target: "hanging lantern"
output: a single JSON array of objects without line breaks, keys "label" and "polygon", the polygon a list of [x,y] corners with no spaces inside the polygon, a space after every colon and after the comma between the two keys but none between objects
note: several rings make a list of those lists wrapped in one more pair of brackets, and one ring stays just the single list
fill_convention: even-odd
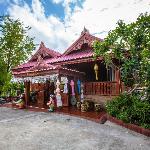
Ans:
[{"label": "hanging lantern", "polygon": [[96,80],[98,80],[98,65],[96,63],[94,66],[95,76],[96,74]]}]

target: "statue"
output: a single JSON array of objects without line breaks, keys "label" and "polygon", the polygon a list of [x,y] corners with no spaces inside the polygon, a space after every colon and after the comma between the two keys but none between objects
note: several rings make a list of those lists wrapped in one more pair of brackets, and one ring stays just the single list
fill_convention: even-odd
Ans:
[{"label": "statue", "polygon": [[25,107],[25,103],[23,99],[23,97],[24,96],[20,95],[19,100],[13,103],[17,104],[15,105],[18,106],[19,109],[21,109]]},{"label": "statue", "polygon": [[64,89],[63,93],[68,93],[68,79],[66,78],[64,82],[65,84],[64,85]]},{"label": "statue", "polygon": [[62,102],[60,92],[60,87],[59,89],[60,84],[59,80],[57,80],[56,85],[56,97],[57,103],[57,107],[62,107]]},{"label": "statue", "polygon": [[74,107],[75,106],[77,102],[76,98],[75,97],[74,85],[75,85],[73,80],[71,80],[70,84],[72,92],[71,103]]},{"label": "statue", "polygon": [[96,80],[98,80],[98,65],[96,63],[94,66],[95,76],[96,74]]},{"label": "statue", "polygon": [[54,112],[54,99],[53,95],[50,95],[50,98],[47,104],[47,106],[49,106],[48,112],[49,111],[50,112]]}]

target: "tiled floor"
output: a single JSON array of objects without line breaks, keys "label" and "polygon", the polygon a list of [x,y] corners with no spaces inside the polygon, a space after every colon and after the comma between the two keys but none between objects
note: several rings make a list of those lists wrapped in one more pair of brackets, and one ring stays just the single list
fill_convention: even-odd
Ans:
[{"label": "tiled floor", "polygon": [[[90,120],[96,122],[100,122],[100,120],[106,113],[105,111],[97,112],[94,111],[82,112],[75,107],[64,107],[60,108],[55,109],[55,111],[50,113],[57,113],[64,114],[68,115],[75,116]],[[30,106],[27,108],[25,109],[31,111],[44,112],[48,112],[48,110],[44,108],[41,108]],[[12,106],[11,104],[5,104],[1,106],[0,107],[10,107],[15,109],[16,108],[17,110],[17,108],[13,106],[13,107]]]},{"label": "tiled floor", "polygon": [[99,122],[101,117],[105,114],[106,114],[104,111],[100,112],[90,111],[86,112],[82,112],[75,107],[65,107],[59,110],[56,110],[57,113],[61,113],[75,116],[91,120],[97,122]]}]

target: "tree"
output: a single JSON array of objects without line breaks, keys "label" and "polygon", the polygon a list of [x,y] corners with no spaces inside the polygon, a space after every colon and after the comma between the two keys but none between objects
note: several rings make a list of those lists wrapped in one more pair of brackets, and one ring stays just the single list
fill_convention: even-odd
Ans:
[{"label": "tree", "polygon": [[5,67],[3,62],[1,60],[0,62],[0,94],[1,96],[2,87],[3,87],[5,82],[7,78],[6,73],[6,67]]},{"label": "tree", "polygon": [[106,64],[107,66],[113,63],[113,61],[112,56],[119,60],[119,64],[118,69],[120,69],[121,73],[122,80],[127,86],[131,86],[134,92],[135,86],[132,85],[137,85],[136,87],[140,86],[143,87],[147,87],[147,89],[150,96],[150,15],[147,13],[140,15],[135,22],[129,24],[125,24],[121,19],[117,24],[117,27],[113,30],[109,32],[108,36],[101,42],[97,41],[94,42],[93,47],[95,51],[95,57],[99,56],[103,56]]},{"label": "tree", "polygon": [[[1,16],[0,19],[0,67],[2,68],[2,72],[0,74],[0,80],[2,87],[5,83],[9,83],[11,74],[11,69],[16,66],[25,61],[32,52],[34,50],[35,46],[33,42],[34,39],[29,37],[27,33],[31,28],[29,27],[24,27],[23,23],[21,23],[19,19],[15,20],[8,16]],[[1,87],[0,91],[2,89]]]},{"label": "tree", "polygon": [[24,27],[24,26],[19,20],[15,20],[11,18],[8,16],[2,16],[4,17],[0,17],[0,31],[2,34],[2,36],[0,38],[0,48],[1,58],[2,60],[5,64],[7,73],[10,72],[11,69],[21,63],[25,61],[34,49],[35,47],[34,43],[33,42],[33,38],[31,38],[27,35],[27,31],[31,30],[30,29],[30,27]]}]

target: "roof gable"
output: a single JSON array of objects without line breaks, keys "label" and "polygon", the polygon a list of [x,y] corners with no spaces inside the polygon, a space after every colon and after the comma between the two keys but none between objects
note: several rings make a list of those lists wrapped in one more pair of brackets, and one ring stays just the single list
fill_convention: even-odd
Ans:
[{"label": "roof gable", "polygon": [[88,47],[92,48],[92,42],[96,40],[102,40],[90,34],[88,30],[84,27],[84,29],[81,33],[80,37],[65,51],[63,55],[67,55],[78,50],[81,50],[83,48],[84,51],[85,49],[84,50],[83,45],[87,44],[87,48]]},{"label": "roof gable", "polygon": [[54,66],[46,63],[41,56],[40,54],[37,60],[37,62],[31,69],[30,67],[29,71],[44,70],[45,69],[54,68]]},{"label": "roof gable", "polygon": [[35,53],[29,61],[29,62],[34,61],[36,61],[37,60],[39,55],[42,56],[43,59],[51,58],[55,58],[60,56],[61,54],[60,53],[45,47],[44,43],[42,41],[40,45],[40,46],[36,53]]}]

